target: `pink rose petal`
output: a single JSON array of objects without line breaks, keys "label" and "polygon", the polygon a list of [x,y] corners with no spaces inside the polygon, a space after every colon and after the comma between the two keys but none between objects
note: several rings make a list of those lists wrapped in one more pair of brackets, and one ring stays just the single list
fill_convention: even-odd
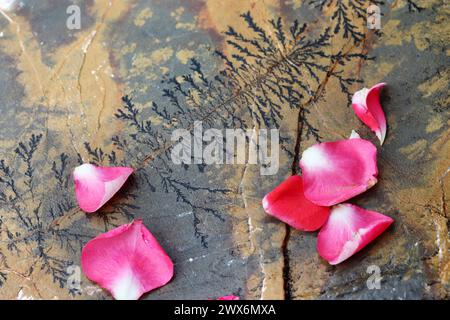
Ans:
[{"label": "pink rose petal", "polygon": [[385,139],[386,131],[386,119],[379,100],[379,96],[382,88],[387,84],[384,83],[379,83],[374,86],[370,89],[364,88],[358,91],[353,95],[352,102],[352,106],[358,118],[365,124],[373,131],[374,131],[380,141],[381,145],[382,145]]},{"label": "pink rose petal", "polygon": [[114,195],[122,186],[133,171],[133,169],[129,167],[102,167],[89,164],[84,164],[75,168],[73,174],[75,185],[76,198],[79,205],[82,210],[89,213],[95,212],[114,196]]},{"label": "pink rose petal", "polygon": [[304,193],[306,198],[317,205],[326,206],[331,206],[351,198],[365,191],[377,183],[377,177],[378,172],[376,158],[377,149],[372,143],[366,140],[357,138],[321,143],[312,146],[303,152],[300,164],[303,174]]},{"label": "pink rose petal", "polygon": [[302,177],[295,175],[289,177],[263,198],[263,206],[266,213],[275,217],[293,227],[299,230],[308,231],[313,231],[319,229],[326,221],[329,215],[330,209],[327,207],[319,206],[306,199],[303,192],[303,184]]},{"label": "pink rose petal", "polygon": [[119,227],[100,235],[87,243],[82,251],[81,262],[83,271],[87,278],[97,283],[111,293],[115,299],[128,300],[136,300],[144,293],[165,285],[173,277],[173,263],[154,237],[143,224],[140,219],[133,222]]},{"label": "pink rose petal", "polygon": [[344,203],[333,207],[329,218],[318,234],[317,248],[320,255],[332,265],[337,264],[347,259],[360,250],[376,238],[382,233],[393,223],[393,219],[374,211],[369,211],[348,203]]},{"label": "pink rose petal", "polygon": [[223,296],[219,298],[215,299],[218,300],[240,300],[240,298],[236,296],[232,295],[226,295],[228,296]]}]

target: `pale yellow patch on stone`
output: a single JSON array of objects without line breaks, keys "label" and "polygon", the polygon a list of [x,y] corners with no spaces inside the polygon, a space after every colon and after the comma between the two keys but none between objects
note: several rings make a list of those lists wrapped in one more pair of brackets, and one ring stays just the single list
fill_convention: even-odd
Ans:
[{"label": "pale yellow patch on stone", "polygon": [[[432,21],[427,20],[416,24],[412,27],[410,32],[414,41],[415,46],[422,51],[433,49],[431,50],[437,54],[441,53],[441,48],[446,47],[450,40],[450,26],[447,22],[448,16],[450,13],[450,6],[444,7],[438,13],[435,19]],[[429,37],[431,33],[433,36]]]},{"label": "pale yellow patch on stone", "polygon": [[199,74],[197,73],[195,73],[193,77],[194,82],[198,83],[202,82],[202,81]]},{"label": "pale yellow patch on stone", "polygon": [[[58,158],[61,150],[72,155],[79,151],[82,159],[90,160],[82,143],[87,142],[100,147],[106,152],[110,151],[104,142],[122,130],[122,124],[111,121],[111,116],[116,111],[123,93],[122,86],[112,75],[117,72],[110,60],[110,52],[104,43],[109,39],[108,26],[113,23],[127,11],[128,5],[123,1],[98,0],[93,2],[91,10],[95,23],[74,33],[74,38],[68,43],[61,43],[50,52],[42,51],[42,46],[28,17],[23,15],[12,15],[9,23],[0,15],[6,36],[0,43],[0,51],[7,56],[14,57],[14,66],[18,72],[16,81],[24,88],[20,103],[26,112],[16,110],[15,123],[21,130],[10,141],[2,141],[2,148],[8,148],[20,141],[26,142],[31,133],[43,133],[43,144],[49,147],[41,146],[35,150],[34,158],[39,169],[34,172],[42,177],[46,176],[51,160]],[[5,249],[4,244],[0,244],[0,269],[7,267],[2,262],[7,261],[11,269],[8,273],[8,280],[0,290],[3,299],[64,299],[73,298],[67,289],[52,285],[54,281],[44,267],[44,262],[32,253],[32,244],[18,242],[19,248],[23,254],[20,258]],[[21,201],[25,215],[32,211],[36,203],[47,191],[57,188],[52,179],[47,179],[44,183],[33,185],[33,197],[24,197]],[[73,221],[85,217],[78,208],[65,212],[64,218],[45,222],[44,227],[64,228]],[[45,248],[46,254],[63,259],[68,259],[68,254],[65,249],[48,243]],[[47,135],[45,131],[57,134],[59,138],[57,145],[45,141]],[[17,224],[8,222],[8,230],[13,234],[25,231]],[[93,218],[89,223],[93,231],[100,227],[100,219]],[[15,163],[16,154],[12,152],[8,155],[3,155],[8,163]],[[3,205],[0,209],[0,215],[5,216],[10,214]],[[28,231],[19,237],[29,237]],[[126,223],[120,217],[118,223]],[[17,185],[21,190],[25,186]]]},{"label": "pale yellow patch on stone", "polygon": [[151,73],[150,73],[146,75],[145,78],[145,79],[150,81],[154,81],[158,79],[159,79],[159,74]]},{"label": "pale yellow patch on stone", "polygon": [[200,97],[200,93],[197,91],[192,91],[191,93],[190,91],[189,99],[187,101],[188,105],[193,106],[191,107],[196,107],[200,106],[200,102],[201,98]]},{"label": "pale yellow patch on stone", "polygon": [[149,118],[151,122],[154,125],[159,125],[163,123],[163,119],[162,121],[161,117],[154,115],[153,115]]},{"label": "pale yellow patch on stone", "polygon": [[132,60],[132,67],[129,73],[131,76],[135,76],[139,74],[144,71],[147,72],[146,79],[151,80],[155,80],[159,76],[154,73],[148,73],[150,68],[155,67],[153,68],[159,67],[153,71],[156,71],[161,68],[160,64],[167,62],[173,55],[173,49],[169,47],[164,47],[166,48],[161,48],[156,50],[149,54],[144,53],[140,53],[135,56]]},{"label": "pale yellow patch on stone", "polygon": [[142,69],[146,68],[152,65],[152,59],[149,57],[143,54],[139,54],[133,59],[132,64],[132,66],[137,68]]},{"label": "pale yellow patch on stone", "polygon": [[165,74],[169,73],[170,69],[169,71],[169,68],[165,67],[160,67],[160,70],[161,74]]}]

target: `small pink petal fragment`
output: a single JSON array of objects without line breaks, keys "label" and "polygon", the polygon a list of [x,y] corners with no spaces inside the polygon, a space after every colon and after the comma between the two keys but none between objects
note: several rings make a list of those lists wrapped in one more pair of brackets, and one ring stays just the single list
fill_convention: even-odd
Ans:
[{"label": "small pink petal fragment", "polygon": [[107,201],[111,199],[114,195],[122,186],[134,170],[129,167],[102,167],[86,163],[75,168],[73,172],[75,187],[76,198],[79,205],[82,210],[88,213],[91,213],[96,211],[104,205]]},{"label": "small pink petal fragment", "polygon": [[295,175],[289,177],[263,198],[263,206],[266,213],[275,217],[293,227],[299,230],[306,231],[313,231],[318,229],[325,223],[328,218],[330,210],[328,207],[318,206],[305,198],[303,190],[303,181],[301,176]]},{"label": "small pink petal fragment", "polygon": [[393,223],[393,219],[380,213],[373,211],[369,211],[351,204],[345,203],[333,207],[327,223],[323,226],[318,235],[317,249],[321,257],[328,261],[331,265],[335,265],[347,259],[360,250],[376,238],[382,233]]},{"label": "small pink petal fragment", "polygon": [[376,134],[382,146],[385,139],[386,133],[386,122],[385,115],[383,111],[379,100],[379,96],[382,88],[387,84],[384,83],[379,83],[374,86],[370,89],[364,88],[358,91],[353,95],[352,102],[352,107],[356,114],[358,118],[372,130]]},{"label": "small pink petal fragment", "polygon": [[228,296],[223,296],[216,299],[217,300],[240,300],[240,298],[236,296],[232,295],[226,295]]},{"label": "small pink petal fragment", "polygon": [[111,293],[115,299],[126,300],[136,300],[144,293],[162,286],[169,282],[173,275],[173,263],[157,241],[139,219],[133,222],[119,227],[100,235],[87,243],[82,251],[81,262],[83,271],[87,278],[97,283]]},{"label": "small pink petal fragment", "polygon": [[301,158],[300,163],[303,175],[304,193],[306,198],[317,205],[326,206],[331,206],[342,202],[362,193],[377,183],[377,178],[378,173],[376,157],[377,151],[376,147],[370,142],[366,140],[357,138],[343,140],[332,142],[327,142],[314,145],[304,151]]}]

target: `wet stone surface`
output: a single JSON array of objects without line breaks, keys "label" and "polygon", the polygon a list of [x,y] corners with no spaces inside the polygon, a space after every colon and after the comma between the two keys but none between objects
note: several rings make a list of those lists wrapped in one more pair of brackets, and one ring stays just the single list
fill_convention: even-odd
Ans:
[{"label": "wet stone surface", "polygon": [[[366,1],[332,0],[246,1],[239,0],[171,1],[24,1],[22,7],[0,15],[0,282],[0,298],[111,299],[109,295],[85,278],[79,268],[81,247],[95,235],[140,217],[175,262],[175,277],[168,285],[143,296],[147,299],[206,299],[231,294],[247,299],[358,299],[449,298],[450,261],[449,232],[449,95],[448,7],[441,1]],[[301,151],[318,141],[337,140],[348,136],[353,129],[379,146],[374,135],[356,118],[348,104],[353,92],[379,82],[389,83],[381,98],[388,121],[387,139],[379,151],[379,184],[351,202],[393,217],[396,223],[369,246],[339,266],[329,266],[316,252],[316,233],[299,232],[264,214],[260,199],[286,177],[300,172],[297,165]],[[175,165],[170,156],[172,131],[182,128],[194,131],[194,121],[202,121],[203,128],[280,129],[280,157],[278,174],[262,177],[259,164],[213,165]],[[137,169],[122,191],[97,213],[86,215],[77,208],[70,171],[82,161],[103,165],[128,165]],[[368,30],[365,11],[371,2],[377,4],[382,12],[380,30]],[[80,6],[82,29],[68,30],[66,8],[72,4]],[[382,278],[378,289],[371,288],[369,266],[378,267]],[[73,284],[79,274],[82,280],[79,286]]]}]

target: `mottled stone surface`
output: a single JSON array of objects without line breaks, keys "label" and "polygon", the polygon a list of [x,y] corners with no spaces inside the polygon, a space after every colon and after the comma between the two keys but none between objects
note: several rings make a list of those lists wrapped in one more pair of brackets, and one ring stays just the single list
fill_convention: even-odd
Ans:
[{"label": "mottled stone surface", "polygon": [[[175,277],[168,285],[145,296],[149,299],[207,299],[232,293],[246,299],[390,299],[419,298],[448,299],[450,290],[449,202],[449,53],[449,9],[444,0],[421,0],[371,1],[381,7],[381,31],[367,30],[365,13],[370,0],[289,0],[283,1],[213,0],[95,1],[25,0],[21,9],[0,14],[0,233],[0,298],[110,299],[109,295],[81,275],[81,288],[72,287],[69,280],[77,276],[81,248],[91,237],[135,218],[141,218],[175,262]],[[369,246],[339,266],[330,266],[317,255],[316,246],[317,233],[301,233],[263,214],[261,197],[289,175],[300,173],[297,164],[302,150],[316,142],[346,138],[353,128],[379,146],[374,136],[353,114],[348,100],[357,89],[383,81],[389,83],[381,99],[389,123],[386,142],[379,150],[380,183],[352,201],[368,209],[382,212],[396,219],[393,226]],[[175,165],[170,158],[172,131],[181,127],[192,131],[194,122],[202,120],[204,128],[280,129],[280,170],[273,176],[260,176],[260,165]],[[76,206],[70,172],[80,162],[133,166],[137,171],[119,194],[96,214],[86,215]],[[81,9],[81,30],[66,29],[67,7],[76,3]],[[367,267],[378,265],[382,278],[380,289],[369,290]]]}]

